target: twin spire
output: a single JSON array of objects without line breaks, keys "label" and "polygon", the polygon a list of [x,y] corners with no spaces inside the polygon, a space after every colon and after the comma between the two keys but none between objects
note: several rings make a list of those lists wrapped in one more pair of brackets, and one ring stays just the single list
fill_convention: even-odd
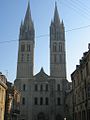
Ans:
[{"label": "twin spire", "polygon": [[[28,0],[28,5],[25,17],[24,22],[24,24],[26,24],[30,26],[31,23],[32,25],[32,20],[30,6],[30,2]],[[54,18],[54,22],[58,24],[60,24],[60,20],[58,11],[57,7],[57,3],[55,1],[55,5]]]},{"label": "twin spire", "polygon": [[[28,0],[28,5],[27,10],[25,15],[24,22],[21,22],[20,33],[20,39],[25,39],[25,37],[26,35],[27,39],[31,39],[31,38],[30,31],[33,31],[31,33],[33,33],[32,37],[33,36],[34,37],[34,25],[32,20],[30,7],[30,3]],[[59,26],[60,25],[60,21],[57,7],[57,3],[55,1],[55,6],[54,17],[53,21],[55,24],[55,25]]]}]

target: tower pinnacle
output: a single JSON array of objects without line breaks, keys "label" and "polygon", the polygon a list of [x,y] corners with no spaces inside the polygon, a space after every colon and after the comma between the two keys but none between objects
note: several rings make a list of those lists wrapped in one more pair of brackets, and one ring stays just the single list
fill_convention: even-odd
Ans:
[{"label": "tower pinnacle", "polygon": [[32,26],[33,24],[32,18],[31,15],[30,5],[30,1],[28,0],[28,5],[25,17],[24,22],[24,26],[25,24],[28,28]]},{"label": "tower pinnacle", "polygon": [[25,16],[24,21],[25,22],[22,22],[20,29],[20,40],[23,40],[21,39],[26,40],[24,39],[30,40],[34,40],[34,26],[31,15],[30,5],[30,1],[28,0],[28,4]]},{"label": "tower pinnacle", "polygon": [[54,22],[58,24],[60,24],[60,20],[57,8],[57,2],[55,2],[55,6],[54,17]]}]

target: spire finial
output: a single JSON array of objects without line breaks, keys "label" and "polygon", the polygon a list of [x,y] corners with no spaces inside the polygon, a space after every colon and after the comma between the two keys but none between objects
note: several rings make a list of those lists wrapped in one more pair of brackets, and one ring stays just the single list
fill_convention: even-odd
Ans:
[{"label": "spire finial", "polygon": [[21,22],[20,31],[20,39],[25,39],[30,40],[28,39],[32,40],[30,39],[34,40],[34,26],[31,15],[30,5],[30,1],[28,0],[27,3],[28,1],[27,6],[27,8],[24,20],[25,21]]},{"label": "spire finial", "polygon": [[57,11],[57,2],[55,0],[55,11]]},{"label": "spire finial", "polygon": [[41,72],[44,72],[44,70],[42,66],[41,68]]},{"label": "spire finial", "polygon": [[26,13],[24,21],[25,24],[30,24],[28,23],[32,22],[31,14],[30,5],[30,1],[28,0],[28,4]]},{"label": "spire finial", "polygon": [[54,18],[54,23],[55,21],[58,25],[60,22],[58,11],[57,6],[57,2],[55,0],[55,5]]},{"label": "spire finial", "polygon": [[30,0],[28,0],[28,6],[30,6]]},{"label": "spire finial", "polygon": [[57,6],[57,2],[55,0],[55,9]]},{"label": "spire finial", "polygon": [[28,0],[28,8],[26,8],[30,10],[30,0]]}]

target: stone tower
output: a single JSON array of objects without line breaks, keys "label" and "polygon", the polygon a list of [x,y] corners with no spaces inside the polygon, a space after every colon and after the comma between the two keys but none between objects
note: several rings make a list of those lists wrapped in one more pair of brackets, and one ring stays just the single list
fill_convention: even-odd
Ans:
[{"label": "stone tower", "polygon": [[24,22],[21,22],[20,30],[19,41],[19,48],[18,55],[17,70],[17,79],[20,78],[29,78],[33,76],[33,69],[34,61],[33,63],[34,59],[33,61],[34,57],[34,35],[35,37],[34,32],[35,34],[34,29],[34,27],[33,22],[31,17],[30,6],[28,2],[28,6],[25,17]]},{"label": "stone tower", "polygon": [[65,55],[66,57],[65,53],[66,55],[65,50],[65,34],[63,20],[61,23],[59,16],[57,8],[57,4],[55,3],[54,19],[51,21],[50,30],[50,75],[54,77],[64,78],[65,80],[66,76],[66,60]]},{"label": "stone tower", "polygon": [[[28,5],[25,17],[23,22],[21,22],[20,30],[19,39],[18,55],[17,68],[16,80],[14,81],[15,85],[17,88],[21,93],[20,111],[21,119],[19,120],[29,120],[28,115],[32,113],[28,110],[28,104],[30,105],[29,99],[28,99],[30,92],[30,85],[29,87],[30,81],[34,80],[33,79],[33,74],[34,58],[34,39],[35,35],[34,26],[31,15],[30,7],[30,3],[28,3]],[[27,112],[29,111],[30,113]]]}]

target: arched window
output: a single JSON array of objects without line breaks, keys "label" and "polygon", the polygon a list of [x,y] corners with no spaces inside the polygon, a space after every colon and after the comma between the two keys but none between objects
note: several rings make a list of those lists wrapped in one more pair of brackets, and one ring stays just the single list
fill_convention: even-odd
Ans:
[{"label": "arched window", "polygon": [[59,96],[57,99],[57,105],[61,105],[61,100]]},{"label": "arched window", "polygon": [[23,97],[22,100],[22,105],[25,105],[25,97]]},{"label": "arched window", "polygon": [[40,87],[40,91],[43,91],[43,85],[41,83]]},{"label": "arched window", "polygon": [[23,85],[23,91],[27,90],[26,89],[26,85],[24,83]]},{"label": "arched window", "polygon": [[31,48],[30,49],[30,44],[28,44],[27,47],[27,51],[30,52]]},{"label": "arched window", "polygon": [[62,116],[58,114],[56,116],[56,120],[63,120]]},{"label": "arched window", "polygon": [[38,105],[38,98],[36,96],[34,99],[34,104],[37,105]]},{"label": "arched window", "polygon": [[57,44],[55,42],[53,45],[53,52],[56,52],[57,50]]},{"label": "arched window", "polygon": [[45,99],[45,104],[48,105],[49,104],[49,100],[47,96]]},{"label": "arched window", "polygon": [[60,84],[57,84],[57,91],[60,91]]},{"label": "arched window", "polygon": [[60,44],[59,42],[59,52],[62,52],[63,51],[62,46],[61,42]]},{"label": "arched window", "polygon": [[48,91],[48,84],[46,84],[46,91]]},{"label": "arched window", "polygon": [[22,44],[21,47],[21,52],[24,52],[25,50],[25,44]]},{"label": "arched window", "polygon": [[44,98],[40,97],[40,105],[43,105],[43,99]]}]

